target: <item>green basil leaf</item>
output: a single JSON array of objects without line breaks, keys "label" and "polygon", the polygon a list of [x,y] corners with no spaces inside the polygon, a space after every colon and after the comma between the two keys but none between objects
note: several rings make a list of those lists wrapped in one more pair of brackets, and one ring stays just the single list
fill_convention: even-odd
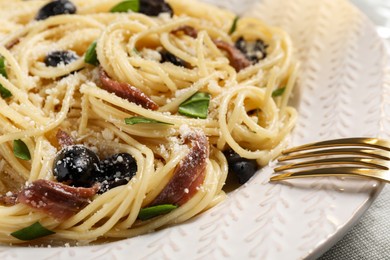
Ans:
[{"label": "green basil leaf", "polygon": [[188,117],[206,119],[208,114],[208,109],[210,101],[210,95],[209,93],[201,92],[197,92],[192,96],[181,104],[180,105],[178,111],[179,113]]},{"label": "green basil leaf", "polygon": [[5,88],[0,84],[0,94],[3,99],[4,99],[8,98],[12,96],[12,94],[9,90]]},{"label": "green basil leaf", "polygon": [[127,125],[144,124],[160,124],[173,125],[173,124],[156,120],[144,117],[133,117],[129,118],[125,118],[125,122]]},{"label": "green basil leaf", "polygon": [[166,214],[177,208],[178,206],[170,204],[165,204],[163,205],[159,205],[145,208],[141,209],[138,215],[138,218],[141,220],[145,220],[161,215]]},{"label": "green basil leaf", "polygon": [[272,97],[276,97],[280,96],[284,93],[285,89],[285,87],[281,88],[279,88],[273,91],[272,93]]},{"label": "green basil leaf", "polygon": [[[6,73],[5,58],[1,56],[0,57],[0,73],[3,77],[8,78],[7,71]],[[8,98],[12,96],[12,93],[7,89],[0,84],[0,94],[3,99],[4,99]]]},{"label": "green basil leaf", "polygon": [[33,240],[39,238],[53,234],[55,234],[55,232],[47,229],[44,227],[38,222],[35,223],[27,227],[11,233],[12,236],[20,240],[27,241]]},{"label": "green basil leaf", "polygon": [[98,57],[97,59],[96,47],[97,43],[95,40],[88,48],[85,55],[84,61],[89,64],[96,66],[99,64]]},{"label": "green basil leaf", "polygon": [[239,19],[239,16],[236,16],[233,21],[232,25],[229,31],[229,34],[231,34],[235,32],[237,28],[237,24]]},{"label": "green basil leaf", "polygon": [[111,12],[126,12],[130,11],[130,10],[134,12],[138,12],[140,4],[139,5],[139,0],[127,0],[122,2],[121,2],[114,6],[110,11]]},{"label": "green basil leaf", "polygon": [[15,156],[20,159],[25,160],[30,160],[31,158],[31,156],[28,148],[26,144],[21,140],[14,140],[13,145],[14,145],[13,150]]},{"label": "green basil leaf", "polygon": [[5,63],[5,58],[2,56],[0,56],[0,74],[6,78],[8,77],[7,75]]}]

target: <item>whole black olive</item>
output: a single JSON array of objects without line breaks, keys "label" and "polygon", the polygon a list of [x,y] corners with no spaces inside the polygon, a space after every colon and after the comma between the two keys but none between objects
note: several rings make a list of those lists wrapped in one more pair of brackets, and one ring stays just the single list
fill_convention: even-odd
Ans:
[{"label": "whole black olive", "polygon": [[96,173],[95,177],[95,181],[100,183],[101,185],[99,193],[103,193],[112,188],[123,185],[127,184],[133,177],[137,171],[137,165],[135,160],[130,154],[126,153],[119,153],[112,156],[100,162],[99,167],[100,171]]},{"label": "whole black olive", "polygon": [[98,164],[99,166],[99,158],[94,152],[82,145],[72,145],[64,148],[59,152],[54,161],[53,166],[53,171],[54,175],[59,182],[65,182],[70,185],[80,187],[91,187],[93,184],[93,175],[99,171]]},{"label": "whole black olive", "polygon": [[161,13],[169,13],[172,18],[173,14],[173,10],[171,6],[166,2],[163,0],[140,0],[140,5],[139,12],[149,16],[157,16]]},{"label": "whole black olive", "polygon": [[160,63],[169,62],[177,66],[186,67],[186,62],[179,58],[169,52],[164,50],[160,52],[161,58],[161,59]]},{"label": "whole black olive", "polygon": [[75,52],[71,51],[55,51],[50,53],[45,57],[44,61],[45,65],[49,67],[56,67],[60,65],[61,64],[66,65],[78,59],[79,58],[77,54]]},{"label": "whole black olive", "polygon": [[50,2],[42,7],[38,12],[35,18],[35,20],[43,20],[49,18],[47,17],[63,14],[72,14],[76,13],[77,8],[76,7],[71,1],[65,0],[57,0]]},{"label": "whole black olive", "polygon": [[224,153],[228,162],[229,173],[234,174],[237,178],[239,183],[242,184],[246,183],[257,171],[258,169],[258,165],[256,161],[256,160],[244,158],[240,156],[235,152],[231,149],[226,150]]},{"label": "whole black olive", "polygon": [[267,52],[266,54],[266,49],[268,46],[260,39],[255,40],[257,41],[246,41],[243,37],[239,37],[235,44],[235,47],[241,51],[253,64],[258,62],[258,61],[263,59],[266,58]]}]

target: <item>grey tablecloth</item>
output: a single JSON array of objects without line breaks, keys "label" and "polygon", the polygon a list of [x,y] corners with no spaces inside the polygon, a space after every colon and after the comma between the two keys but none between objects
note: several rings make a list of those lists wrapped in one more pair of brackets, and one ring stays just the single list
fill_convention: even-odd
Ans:
[{"label": "grey tablecloth", "polygon": [[[348,232],[341,241],[340,241],[321,257],[320,260],[359,259],[381,260],[390,259],[390,184],[387,184],[377,199],[368,210],[353,229]],[[379,35],[385,39],[390,49],[390,0],[350,0],[366,14],[377,25]]]}]

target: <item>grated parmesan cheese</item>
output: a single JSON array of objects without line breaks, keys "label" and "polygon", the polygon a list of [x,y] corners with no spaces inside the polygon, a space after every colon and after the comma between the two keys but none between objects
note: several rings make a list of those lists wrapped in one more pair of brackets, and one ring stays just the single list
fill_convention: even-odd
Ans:
[{"label": "grated parmesan cheese", "polygon": [[102,132],[102,136],[105,140],[109,141],[112,141],[114,138],[114,132],[109,129],[104,129]]}]

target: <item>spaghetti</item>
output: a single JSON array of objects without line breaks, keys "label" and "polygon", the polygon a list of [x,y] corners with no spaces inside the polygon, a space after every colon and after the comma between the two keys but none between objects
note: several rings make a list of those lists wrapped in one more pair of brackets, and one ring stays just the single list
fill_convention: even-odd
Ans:
[{"label": "spaghetti", "polygon": [[[262,167],[279,154],[296,118],[296,111],[287,104],[297,77],[297,68],[290,39],[284,31],[267,25],[257,19],[245,17],[236,19],[233,13],[200,2],[175,0],[155,1],[163,5],[162,12],[150,15],[146,0],[138,2],[137,10],[121,10],[123,3],[114,0],[30,1],[0,1],[0,56],[4,62],[4,73],[0,77],[1,90],[11,95],[0,97],[0,194],[11,201],[8,205],[0,206],[0,243],[17,243],[24,242],[9,234],[38,222],[45,228],[54,232],[49,239],[64,241],[69,240],[87,243],[102,238],[126,238],[149,232],[164,226],[182,222],[224,200],[225,194],[222,189],[229,171],[228,162],[223,152],[230,149],[240,158],[256,161]],[[103,181],[77,185],[73,177],[61,176],[65,180],[60,182],[61,166],[64,162],[58,159],[59,153],[83,154],[96,153],[90,156],[94,167],[116,153],[115,160],[122,162],[125,154],[137,164],[133,176],[128,175],[125,182],[97,191]],[[88,194],[84,189],[95,189],[83,205],[67,217],[43,211],[34,202],[47,209],[46,202],[29,200],[28,193],[38,192],[35,186],[53,192]],[[171,204],[176,207],[167,213],[145,220],[139,220],[139,210],[161,204]],[[73,4],[73,11],[45,16],[42,11],[48,4]],[[23,159],[15,153],[16,139],[30,154],[31,159]],[[116,166],[105,164],[98,169],[107,168]],[[59,131],[65,135],[65,139],[57,136]]]}]

